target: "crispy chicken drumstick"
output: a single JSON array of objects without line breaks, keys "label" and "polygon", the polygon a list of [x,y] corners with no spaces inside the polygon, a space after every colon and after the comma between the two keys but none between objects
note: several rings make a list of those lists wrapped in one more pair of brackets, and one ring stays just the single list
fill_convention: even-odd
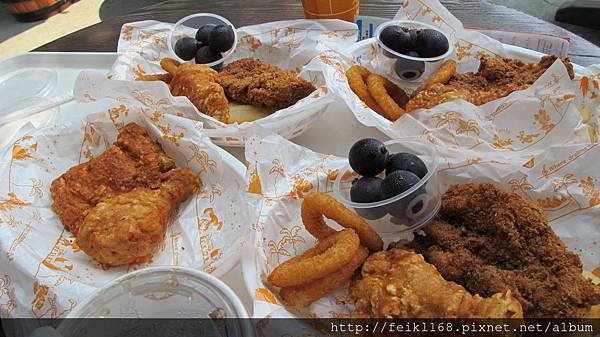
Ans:
[{"label": "crispy chicken drumstick", "polygon": [[350,290],[351,295],[355,300],[356,311],[352,315],[357,318],[498,318],[521,318],[523,314],[521,306],[517,300],[512,297],[510,291],[503,293],[497,293],[488,298],[483,298],[478,295],[472,295],[461,286],[442,277],[433,265],[426,263],[422,255],[406,250],[394,248],[387,251],[377,252],[368,258],[362,268],[362,279],[355,283]]}]

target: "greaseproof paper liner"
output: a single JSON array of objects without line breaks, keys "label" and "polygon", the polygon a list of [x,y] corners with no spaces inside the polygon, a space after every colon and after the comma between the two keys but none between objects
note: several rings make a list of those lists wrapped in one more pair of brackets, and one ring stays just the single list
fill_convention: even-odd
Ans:
[{"label": "greaseproof paper liner", "polygon": [[[203,122],[206,134],[219,145],[243,146],[245,139],[253,134],[268,131],[290,138],[297,136],[305,131],[318,119],[333,100],[322,76],[322,64],[318,62],[307,65],[319,52],[331,49],[336,50],[344,50],[356,41],[357,35],[356,25],[340,20],[293,20],[274,22],[244,27],[237,29],[238,38],[237,47],[226,63],[247,57],[257,58],[264,62],[276,65],[283,69],[295,71],[302,77],[314,83],[318,90],[292,106],[255,121],[239,124],[225,124],[207,115],[200,113],[197,119]],[[119,56],[108,77],[114,80],[134,81],[136,77],[143,74],[164,73],[159,64],[160,60],[166,57],[170,57],[167,40],[172,24],[153,21],[142,21],[125,24],[122,28],[118,48]],[[146,86],[147,82],[133,82],[130,87],[140,89]]]},{"label": "greaseproof paper liner", "polygon": [[[333,183],[339,173],[347,164],[347,159],[314,152],[275,135],[271,135],[264,138],[251,140],[246,147],[246,157],[249,164],[246,177],[249,190],[257,207],[252,224],[255,235],[254,246],[243,253],[242,262],[246,285],[254,300],[254,317],[266,319],[261,329],[269,330],[269,318],[286,317],[347,317],[353,309],[352,299],[347,294],[347,285],[342,286],[304,310],[284,306],[278,295],[278,289],[266,284],[267,275],[279,264],[315,245],[315,240],[306,230],[302,223],[300,209],[303,197],[312,192],[332,192]],[[600,155],[600,143],[578,144],[549,144],[546,149],[528,157],[512,156],[510,152],[485,156],[473,151],[466,151],[448,146],[424,135],[421,139],[437,147],[441,160],[438,170],[443,192],[452,184],[479,182],[490,182],[507,190],[518,194],[542,207],[549,219],[550,224],[571,250],[581,257],[585,269],[590,270],[600,267],[598,256],[600,252],[600,173],[597,168],[597,159]],[[385,244],[410,236],[397,234],[383,235]],[[334,222],[326,220],[333,228],[341,228]],[[271,330],[269,335],[278,335]],[[270,327],[276,329],[277,323]]]},{"label": "greaseproof paper liner", "polygon": [[[177,106],[159,105],[152,109],[145,106],[133,105],[134,97],[120,97],[114,108],[87,116],[82,114],[81,120],[40,129],[30,129],[5,149],[0,158],[0,317],[60,318],[65,316],[84,299],[108,281],[138,268],[161,265],[186,266],[221,276],[238,262],[240,247],[249,237],[250,229],[246,225],[250,207],[239,191],[245,187],[242,164],[212,142],[198,131],[202,128],[192,120],[164,112]],[[105,151],[115,140],[119,129],[127,122],[135,122],[146,128],[152,137],[160,142],[166,153],[181,167],[188,167],[196,172],[202,180],[201,190],[181,205],[179,214],[168,228],[164,242],[154,254],[151,263],[109,269],[105,270],[79,249],[74,235],[66,230],[51,208],[52,199],[49,190],[51,182],[73,166],[89,160]]]},{"label": "greaseproof paper liner", "polygon": [[[414,20],[435,26],[449,35],[455,48],[450,58],[457,61],[457,72],[477,71],[479,64],[479,57],[485,55],[511,57],[510,52],[506,50],[500,42],[475,31],[464,29],[463,24],[436,0],[406,0],[400,8],[394,19],[399,20]],[[359,63],[382,75],[394,80],[392,70],[383,67],[375,57],[377,50],[376,41],[356,50],[350,55],[343,52],[322,52],[319,57],[328,66],[325,71],[325,77],[329,88],[345,102],[358,120],[364,125],[374,127],[391,136],[396,136],[397,132],[391,132],[390,129],[403,130],[408,123],[414,123],[413,119],[422,120],[420,113],[414,112],[406,114],[395,122],[391,122],[366,106],[351,90],[346,79],[345,72],[354,62]],[[588,138],[597,142],[600,128],[600,70],[597,65],[586,68],[576,66],[576,78],[572,81],[561,81],[561,86],[554,89],[562,93],[572,95],[573,105],[576,109],[572,109],[568,113],[576,113],[580,111],[588,128]],[[477,111],[482,116],[492,114],[493,103],[476,107],[462,100],[457,100],[452,103],[440,104],[437,109],[447,111],[459,108]],[[564,68],[554,66],[545,73],[546,78],[564,77]],[[503,114],[513,116],[522,114],[524,109],[536,109],[530,106],[515,105]],[[411,93],[422,81],[398,81],[397,84]],[[496,105],[502,103],[508,105],[524,96],[518,94],[495,100]],[[538,97],[537,92],[534,88],[528,92],[533,98]],[[544,86],[545,82],[538,80],[534,87]],[[537,133],[540,137],[545,133]]]}]

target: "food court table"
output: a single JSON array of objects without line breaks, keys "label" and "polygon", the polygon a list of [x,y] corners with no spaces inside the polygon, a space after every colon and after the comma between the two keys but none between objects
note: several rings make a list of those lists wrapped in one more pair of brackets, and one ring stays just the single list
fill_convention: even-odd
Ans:
[{"label": "food court table", "polygon": [[[139,9],[134,12],[111,18],[105,21],[73,33],[40,47],[35,51],[74,52],[112,52],[116,51],[120,28],[124,23],[143,20],[157,20],[167,22],[174,22],[187,15],[200,12],[211,12],[226,17],[237,27],[272,21],[303,18],[304,14],[300,0],[169,0]],[[569,53],[572,61],[584,66],[600,63],[600,47],[560,27],[510,8],[491,4],[481,0],[441,0],[443,4],[468,27],[511,30],[568,37],[571,42]],[[360,14],[390,18],[397,12],[403,0],[361,0]]]}]

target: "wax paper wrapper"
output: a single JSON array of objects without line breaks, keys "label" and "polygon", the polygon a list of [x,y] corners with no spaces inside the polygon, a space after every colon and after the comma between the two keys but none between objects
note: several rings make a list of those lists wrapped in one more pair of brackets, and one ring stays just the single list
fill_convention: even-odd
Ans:
[{"label": "wax paper wrapper", "polygon": [[[243,253],[242,262],[246,285],[254,299],[254,317],[266,319],[263,328],[268,329],[270,318],[285,317],[348,317],[353,308],[352,301],[347,292],[347,284],[340,287],[305,310],[284,307],[278,295],[278,289],[266,284],[266,276],[279,264],[314,246],[315,240],[306,230],[301,220],[300,209],[303,197],[312,192],[332,192],[333,184],[338,174],[347,164],[347,159],[318,153],[290,142],[276,135],[271,135],[247,143],[246,156],[249,163],[246,177],[249,191],[253,193],[257,210],[251,225],[255,232],[255,249]],[[437,172],[440,176],[442,192],[453,184],[476,182],[490,182],[540,205],[546,213],[554,230],[564,240],[568,247],[582,258],[585,269],[592,270],[598,267],[599,246],[600,190],[599,171],[594,167],[600,152],[598,144],[549,145],[546,150],[527,159],[508,156],[478,157],[468,153],[468,162],[461,165],[448,164],[445,159],[459,151],[431,141],[431,146],[436,146],[442,159]],[[387,234],[383,236],[385,244],[404,238],[410,239],[410,234]],[[339,225],[327,219],[328,224],[339,229]],[[422,140],[428,143],[429,137],[423,136]],[[277,323],[273,323],[272,328],[280,327]],[[271,330],[267,335],[278,335]]]},{"label": "wax paper wrapper", "polygon": [[[115,101],[113,108],[86,116],[82,113],[80,120],[39,129],[29,128],[0,155],[0,313],[2,317],[60,318],[66,315],[89,295],[107,282],[132,270],[149,266],[168,265],[189,267],[221,276],[238,262],[241,244],[250,237],[250,228],[246,225],[250,207],[239,192],[245,185],[243,164],[211,142],[209,138],[199,132],[200,128],[193,120],[176,116],[177,105],[159,105],[154,108],[137,105],[137,98],[121,96]],[[79,249],[74,235],[66,230],[51,208],[52,200],[49,189],[52,181],[72,167],[101,154],[115,141],[119,129],[128,122],[135,122],[147,129],[152,138],[158,140],[167,154],[181,167],[188,167],[198,174],[202,181],[201,189],[183,204],[167,231],[164,242],[154,254],[151,263],[114,268],[105,270]]]},{"label": "wax paper wrapper", "polygon": [[[321,53],[319,59],[330,66],[325,69],[325,75],[329,88],[344,101],[357,119],[364,125],[375,127],[387,134],[394,136],[398,133],[390,130],[403,130],[406,124],[422,119],[423,113],[417,112],[406,114],[394,123],[381,116],[366,106],[352,91],[346,78],[345,71],[354,63],[359,63],[377,73],[387,77],[409,93],[413,91],[422,81],[403,81],[394,75],[393,67],[376,57],[377,46],[374,39],[363,41],[347,51],[329,51]],[[479,64],[479,56],[484,55],[518,58],[526,62],[537,62],[542,55],[534,51],[527,53],[525,49],[515,49],[476,31],[464,29],[461,22],[436,0],[406,0],[400,8],[394,19],[399,20],[414,20],[437,27],[449,35],[454,48],[450,58],[457,61],[457,72],[477,71]],[[575,66],[576,78],[572,81],[561,81],[561,85],[552,89],[558,93],[573,95],[568,114],[581,114],[587,127],[588,137],[594,141],[598,140],[598,132],[600,128],[600,66],[593,66],[586,68]],[[518,92],[506,97],[478,107],[462,100],[437,106],[435,111],[448,111],[459,108],[473,111],[482,116],[489,116],[498,105],[502,104],[507,109],[499,118],[511,119],[522,114],[524,106],[520,104],[512,105],[524,96]],[[546,71],[545,78],[537,81],[528,92],[531,99],[544,100],[538,92],[547,82],[548,78],[565,77],[565,68],[555,65]],[[538,109],[529,105],[526,109]],[[537,135],[542,137],[543,133]]]},{"label": "wax paper wrapper", "polygon": [[[278,111],[268,116],[252,122],[225,124],[207,115],[200,113],[196,119],[202,121],[206,129],[205,133],[219,145],[243,146],[245,138],[253,134],[268,131],[279,134],[287,138],[292,138],[306,131],[323,113],[332,100],[322,73],[323,64],[319,62],[309,63],[320,52],[331,49],[336,50],[345,50],[357,39],[356,25],[340,20],[295,20],[274,22],[244,27],[237,29],[238,38],[236,50],[226,61],[227,63],[246,57],[257,58],[266,63],[273,64],[281,68],[298,72],[300,76],[314,83],[317,90],[292,106]],[[108,78],[115,80],[133,81],[140,74],[165,73],[159,64],[161,58],[170,57],[167,40],[172,24],[153,21],[144,21],[125,24],[122,28],[118,46],[119,57],[113,66]],[[142,88],[147,84],[143,82],[135,82],[131,87]],[[196,34],[191,30],[190,37]]]}]

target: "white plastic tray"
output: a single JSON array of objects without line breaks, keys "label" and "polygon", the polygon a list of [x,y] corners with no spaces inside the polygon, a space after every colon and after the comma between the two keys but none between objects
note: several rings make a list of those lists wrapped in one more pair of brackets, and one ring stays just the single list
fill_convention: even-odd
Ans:
[{"label": "white plastic tray", "polygon": [[[315,123],[315,126],[293,141],[294,142],[321,153],[326,153],[345,157],[349,148],[355,141],[367,137],[372,137],[385,140],[390,138],[374,128],[368,128],[359,123],[340,99],[330,106],[321,119]],[[71,93],[76,78],[80,71],[87,69],[103,70],[107,72],[117,57],[117,53],[28,53],[0,62],[0,74],[23,68],[51,68],[57,71],[58,79],[57,86],[50,95],[59,96]],[[54,121],[67,121],[80,118],[88,112],[94,112],[104,109],[103,102],[91,103],[78,103],[73,101],[61,106]],[[248,311],[252,316],[252,301],[243,281],[241,268],[238,264],[220,278],[238,294]],[[513,57],[522,59],[529,62],[538,60],[543,54],[523,48],[505,45]],[[234,156],[229,159],[238,170],[242,171],[246,168],[241,164],[245,161],[243,148],[224,148]],[[12,134],[6,133],[0,134],[0,146],[4,146],[7,141],[11,139],[17,130],[15,129]],[[21,121],[23,125],[36,116],[32,116]],[[363,43],[370,43],[367,39],[353,46],[358,47]],[[235,156],[239,161],[233,160]],[[325,140],[322,135],[327,135]]]}]

